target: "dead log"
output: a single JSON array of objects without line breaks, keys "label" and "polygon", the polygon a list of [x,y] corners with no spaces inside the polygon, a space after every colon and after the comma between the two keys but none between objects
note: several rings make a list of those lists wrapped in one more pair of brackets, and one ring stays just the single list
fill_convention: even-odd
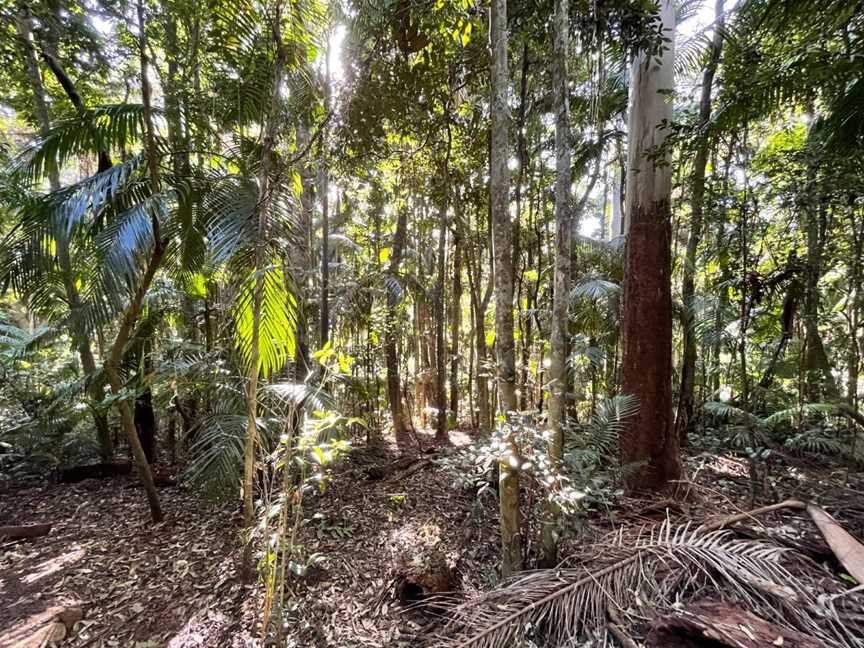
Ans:
[{"label": "dead log", "polygon": [[132,465],[128,462],[119,462],[115,463],[102,463],[76,466],[66,469],[60,471],[59,481],[62,483],[77,483],[89,479],[103,479],[130,474],[132,470]]},{"label": "dead log", "polygon": [[653,623],[646,640],[646,648],[699,648],[705,646],[740,648],[764,648],[772,646],[782,646],[786,648],[827,648],[820,640],[794,629],[778,625],[726,602],[705,600],[689,605],[683,611],[658,618]]},{"label": "dead log", "polygon": [[52,527],[51,523],[19,526],[0,526],[0,539],[15,540],[40,537],[48,535]]},{"label": "dead log", "polygon": [[393,475],[388,481],[401,482],[406,478],[432,464],[432,459],[422,459],[417,461],[400,472]]},{"label": "dead log", "polygon": [[405,478],[427,466],[437,457],[438,453],[427,453],[425,457],[409,456],[402,457],[385,465],[377,465],[368,467],[363,471],[366,479],[371,481],[384,480],[390,480],[397,481]]}]

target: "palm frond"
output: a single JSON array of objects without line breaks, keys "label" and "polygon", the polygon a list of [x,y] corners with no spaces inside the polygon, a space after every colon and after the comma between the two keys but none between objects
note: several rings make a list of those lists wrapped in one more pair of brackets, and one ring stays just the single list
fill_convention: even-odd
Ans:
[{"label": "palm frond", "polygon": [[252,362],[253,317],[254,313],[256,285],[259,278],[262,282],[260,311],[259,348],[258,366],[264,377],[268,376],[281,368],[289,357],[294,357],[296,346],[297,299],[289,289],[286,276],[281,265],[276,263],[249,275],[242,285],[234,304],[233,311],[235,338],[235,343],[247,365]]},{"label": "palm frond", "polygon": [[123,294],[128,287],[134,285],[142,270],[143,265],[154,243],[153,218],[163,225],[169,221],[175,197],[173,190],[169,190],[150,196],[114,218],[97,237],[95,242],[104,260],[103,282],[109,288],[108,293]]},{"label": "palm frond", "polygon": [[184,479],[196,486],[207,486],[207,490],[218,494],[230,492],[240,482],[243,452],[243,443],[248,417],[244,414],[217,413],[203,418],[190,432],[190,436],[195,439],[190,448],[190,460],[184,474]]},{"label": "palm frond", "polygon": [[800,406],[777,411],[766,417],[762,420],[769,426],[775,426],[779,424],[795,420],[803,415],[815,413],[834,415],[838,414],[838,408],[836,404],[828,403],[808,403]]},{"label": "palm frond", "polygon": [[56,123],[46,135],[28,147],[16,158],[10,169],[13,174],[34,184],[46,177],[52,167],[61,168],[68,160],[77,155],[124,149],[139,139],[143,129],[143,104],[122,103],[100,106],[84,110],[76,115]]},{"label": "palm frond", "polygon": [[570,296],[571,302],[581,299],[597,300],[621,293],[621,286],[617,283],[598,277],[594,277],[585,279],[576,284],[571,291]]},{"label": "palm frond", "polygon": [[707,412],[716,416],[755,427],[760,427],[764,425],[763,420],[751,413],[735,406],[729,403],[718,401],[708,401],[702,406]]},{"label": "palm frond", "polygon": [[464,602],[442,602],[452,607],[449,621],[436,644],[439,648],[501,648],[519,645],[527,639],[540,646],[568,645],[587,636],[605,635],[607,608],[611,606],[626,615],[633,613],[634,626],[648,611],[645,607],[661,610],[707,586],[738,600],[778,625],[795,628],[836,645],[855,646],[837,618],[829,618],[809,589],[791,574],[782,564],[783,550],[771,544],[737,539],[725,531],[701,534],[688,525],[675,527],[668,522],[627,546],[619,537],[615,543],[596,547],[590,571],[586,567],[535,571],[519,575],[499,588]]}]

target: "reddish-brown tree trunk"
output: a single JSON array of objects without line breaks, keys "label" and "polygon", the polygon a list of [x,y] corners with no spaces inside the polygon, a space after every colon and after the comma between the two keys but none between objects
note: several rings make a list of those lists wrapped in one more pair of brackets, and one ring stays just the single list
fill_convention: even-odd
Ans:
[{"label": "reddish-brown tree trunk", "polygon": [[[625,252],[624,307],[622,330],[624,345],[621,369],[623,393],[638,397],[639,407],[620,439],[620,459],[625,472],[625,486],[629,492],[662,491],[681,474],[678,438],[674,431],[672,404],[671,214],[670,210],[671,176],[668,161],[657,155],[664,145],[667,132],[665,124],[673,116],[665,93],[674,86],[672,46],[657,59],[640,52],[632,66],[632,90],[628,129],[629,141],[626,218],[627,240]],[[658,22],[674,44],[674,15],[671,0],[662,0]]]}]

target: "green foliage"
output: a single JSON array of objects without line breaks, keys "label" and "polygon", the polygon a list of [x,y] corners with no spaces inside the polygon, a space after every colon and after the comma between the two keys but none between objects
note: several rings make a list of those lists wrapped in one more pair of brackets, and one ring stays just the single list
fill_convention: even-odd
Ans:
[{"label": "green foliage", "polygon": [[[252,347],[254,316],[257,307],[260,311],[257,356],[258,367],[264,377],[268,377],[282,367],[289,357],[294,356],[296,349],[295,333],[296,329],[297,305],[296,297],[288,291],[285,274],[281,266],[272,265],[251,273],[242,285],[233,308],[233,314],[236,344],[246,364],[252,364]],[[256,304],[256,289],[261,284],[260,304]]]}]

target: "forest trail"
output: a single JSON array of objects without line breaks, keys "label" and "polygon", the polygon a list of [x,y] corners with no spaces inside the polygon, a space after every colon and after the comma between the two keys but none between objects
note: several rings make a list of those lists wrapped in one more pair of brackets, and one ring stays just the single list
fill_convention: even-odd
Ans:
[{"label": "forest trail", "polygon": [[[48,624],[61,609],[82,607],[84,616],[63,647],[188,648],[203,646],[254,646],[251,634],[261,589],[243,589],[236,577],[236,553],[242,520],[234,507],[215,507],[178,487],[160,489],[167,521],[153,526],[133,476],[77,483],[21,488],[3,494],[0,524],[54,523],[49,536],[1,545],[0,550],[0,647],[30,646],[22,642]],[[451,476],[420,456],[418,463],[379,478],[378,470],[397,459],[395,444],[390,440],[354,450],[339,466],[325,494],[308,498],[299,544],[321,559],[289,584],[293,595],[304,601],[290,621],[299,646],[356,646],[411,645],[422,625],[399,613],[393,594],[410,555],[443,557],[450,565],[461,589],[476,587],[493,572],[498,549],[493,506],[477,509],[473,493],[456,489]],[[453,434],[457,445],[471,441],[464,435]]]}]

